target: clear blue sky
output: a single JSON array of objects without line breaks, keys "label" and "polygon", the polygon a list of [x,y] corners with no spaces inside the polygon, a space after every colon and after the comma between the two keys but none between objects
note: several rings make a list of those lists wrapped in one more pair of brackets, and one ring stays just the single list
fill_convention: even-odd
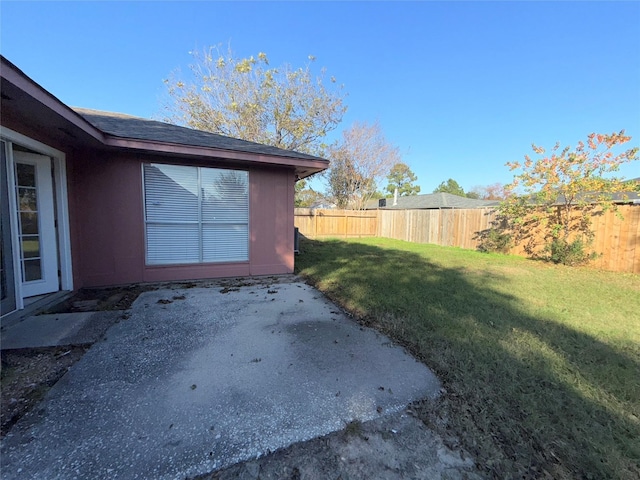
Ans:
[{"label": "clear blue sky", "polygon": [[[273,66],[287,62],[295,67],[303,65],[310,54],[346,87],[349,110],[340,128],[347,128],[353,121],[380,122],[387,139],[400,148],[403,158],[417,175],[423,193],[429,193],[442,181],[452,177],[465,188],[512,180],[512,175],[503,164],[531,152],[530,143],[551,147],[558,141],[571,146],[591,132],[627,131],[636,147],[640,142],[640,2],[203,2],[1,2],[0,52],[32,78],[68,105],[122,112],[144,117],[161,117],[162,80],[178,67],[187,71],[191,50],[230,41],[239,57],[266,52]],[[640,161],[623,169],[625,177],[640,177]]]}]

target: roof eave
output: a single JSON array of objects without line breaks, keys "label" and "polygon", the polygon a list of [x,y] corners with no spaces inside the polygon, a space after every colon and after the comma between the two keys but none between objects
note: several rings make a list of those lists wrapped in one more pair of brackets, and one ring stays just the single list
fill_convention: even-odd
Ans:
[{"label": "roof eave", "polygon": [[315,160],[245,152],[206,147],[171,143],[111,136],[106,134],[104,144],[116,148],[122,148],[147,152],[197,157],[215,158],[239,162],[246,162],[255,165],[293,167],[301,179],[329,168],[329,161],[321,159]]},{"label": "roof eave", "polygon": [[0,76],[6,81],[12,84],[17,88],[76,127],[79,128],[94,138],[102,142],[105,140],[105,134],[91,124],[85,119],[29,77],[17,67],[4,57],[0,55]]}]

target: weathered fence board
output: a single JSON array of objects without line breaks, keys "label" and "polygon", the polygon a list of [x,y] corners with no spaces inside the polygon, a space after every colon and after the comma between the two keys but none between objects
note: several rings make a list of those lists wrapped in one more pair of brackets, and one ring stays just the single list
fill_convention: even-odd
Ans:
[{"label": "weathered fence board", "polygon": [[[299,209],[295,210],[295,225],[303,235],[312,238],[323,238],[332,237],[341,238],[372,237],[376,236],[403,240],[415,243],[431,243],[446,246],[453,246],[469,249],[478,249],[477,233],[489,228],[496,217],[495,211],[489,208],[475,209],[409,210],[374,210],[364,211],[321,209]],[[593,217],[593,228],[595,233],[594,250],[601,255],[592,262],[592,266],[605,270],[640,273],[640,205],[623,205],[618,210],[624,219],[618,218],[614,212],[608,211]],[[523,247],[517,247],[512,250],[513,254],[524,255]]]},{"label": "weathered fence board", "polygon": [[303,235],[312,238],[335,237],[345,238],[352,237],[370,237],[377,236],[378,218],[377,211],[338,210],[330,209],[317,209],[295,208],[295,225]]}]

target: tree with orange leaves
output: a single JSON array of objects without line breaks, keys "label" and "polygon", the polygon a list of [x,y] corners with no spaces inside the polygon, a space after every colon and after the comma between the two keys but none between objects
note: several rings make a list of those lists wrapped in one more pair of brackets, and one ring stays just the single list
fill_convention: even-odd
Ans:
[{"label": "tree with orange leaves", "polygon": [[512,162],[506,164],[510,169],[517,172],[512,183],[505,188],[513,193],[500,206],[501,217],[506,220],[514,242],[524,244],[525,251],[532,256],[566,264],[579,264],[588,262],[597,253],[588,251],[594,235],[591,229],[591,218],[606,209],[616,209],[616,203],[630,187],[622,179],[614,176],[622,164],[638,160],[638,147],[621,151],[619,147],[631,141],[624,131],[617,133],[588,135],[586,143],[581,141],[573,151],[569,146],[561,149],[558,142],[548,155],[544,148],[532,144],[534,153],[539,156],[535,160],[526,154],[524,163]]}]

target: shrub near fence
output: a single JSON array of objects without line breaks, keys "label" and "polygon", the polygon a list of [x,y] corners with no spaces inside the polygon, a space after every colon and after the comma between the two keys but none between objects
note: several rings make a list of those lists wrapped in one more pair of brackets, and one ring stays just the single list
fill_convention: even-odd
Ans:
[{"label": "shrub near fence", "polygon": [[[408,210],[372,210],[364,211],[321,209],[306,209],[296,208],[295,213],[295,226],[299,228],[301,234],[311,238],[352,238],[377,236],[402,240],[417,243],[427,243],[471,249],[478,249],[478,233],[489,228],[496,217],[496,211],[490,208],[478,209]],[[592,267],[613,271],[640,273],[640,205],[622,205],[618,210],[624,219],[620,219],[613,211],[607,211],[593,219],[593,229],[595,233],[593,248],[600,256],[591,263]],[[511,250],[511,254],[524,255],[522,247],[516,247]]]}]

